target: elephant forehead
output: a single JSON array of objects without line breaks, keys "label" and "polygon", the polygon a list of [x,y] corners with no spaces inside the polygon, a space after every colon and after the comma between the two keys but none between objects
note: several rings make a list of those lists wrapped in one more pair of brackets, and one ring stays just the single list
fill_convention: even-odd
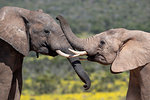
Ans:
[{"label": "elephant forehead", "polygon": [[[33,16],[35,16],[35,17],[34,21],[35,20],[38,22],[42,23],[44,26],[45,27],[50,28],[55,30],[58,26],[58,24],[56,22],[50,15],[43,13],[38,12],[38,16],[37,14]],[[40,14],[39,15],[39,13],[40,13]]]},{"label": "elephant forehead", "polygon": [[48,25],[49,21],[53,20],[48,14],[39,12],[32,12],[31,17],[32,15],[31,19],[37,21],[38,21],[45,24],[47,23]]}]

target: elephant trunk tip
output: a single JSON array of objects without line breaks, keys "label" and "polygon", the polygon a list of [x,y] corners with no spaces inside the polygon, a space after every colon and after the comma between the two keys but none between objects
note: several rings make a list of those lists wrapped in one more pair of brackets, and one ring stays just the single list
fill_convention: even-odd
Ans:
[{"label": "elephant trunk tip", "polygon": [[[86,72],[84,71],[82,71],[82,73],[83,77],[82,77],[78,75],[80,78],[85,84],[83,85],[84,89],[84,90],[88,90],[91,86],[91,81]],[[83,78],[84,76],[84,80]]]},{"label": "elephant trunk tip", "polygon": [[60,15],[59,15],[55,18],[58,20],[64,18]]},{"label": "elephant trunk tip", "polygon": [[61,17],[63,16],[59,15],[55,18],[58,20],[59,20],[60,16]]},{"label": "elephant trunk tip", "polygon": [[88,90],[91,86],[91,82],[89,80],[89,82],[84,85],[83,84],[84,90]]},{"label": "elephant trunk tip", "polygon": [[69,27],[69,25],[66,20],[65,20],[63,16],[59,15],[55,18],[58,20],[59,20],[62,25],[60,26],[66,27],[64,28]]}]

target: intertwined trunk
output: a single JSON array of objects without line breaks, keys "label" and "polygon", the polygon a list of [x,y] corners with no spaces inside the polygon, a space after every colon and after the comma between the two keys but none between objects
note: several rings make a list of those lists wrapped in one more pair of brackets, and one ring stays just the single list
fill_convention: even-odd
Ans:
[{"label": "intertwined trunk", "polygon": [[69,25],[65,19],[61,16],[57,16],[56,20],[57,18],[60,22],[60,25],[63,31],[69,42],[75,49],[83,51],[81,50],[85,50],[86,46],[87,43],[85,42],[87,42],[86,39],[81,39],[75,36],[75,35],[72,31]]}]

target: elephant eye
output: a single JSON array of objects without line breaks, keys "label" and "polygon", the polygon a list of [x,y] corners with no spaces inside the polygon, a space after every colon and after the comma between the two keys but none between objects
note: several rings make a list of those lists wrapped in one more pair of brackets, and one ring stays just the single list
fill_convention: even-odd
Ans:
[{"label": "elephant eye", "polygon": [[105,43],[102,39],[100,42],[100,45],[99,45],[101,49]]},{"label": "elephant eye", "polygon": [[45,29],[44,31],[46,34],[50,34],[50,31]]},{"label": "elephant eye", "polygon": [[100,42],[100,45],[104,45],[105,43],[102,39]]}]

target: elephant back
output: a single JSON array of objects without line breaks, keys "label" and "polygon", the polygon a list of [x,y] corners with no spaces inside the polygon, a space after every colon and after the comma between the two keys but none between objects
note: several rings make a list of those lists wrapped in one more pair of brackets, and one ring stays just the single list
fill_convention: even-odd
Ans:
[{"label": "elephant back", "polygon": [[9,44],[16,50],[20,53],[24,55],[24,56],[28,55],[29,49],[29,44],[28,37],[26,33],[26,28],[23,18],[22,18],[18,15],[16,14],[14,10],[9,7],[3,7],[5,8],[1,8],[0,11],[0,39],[1,39],[8,43]]}]

